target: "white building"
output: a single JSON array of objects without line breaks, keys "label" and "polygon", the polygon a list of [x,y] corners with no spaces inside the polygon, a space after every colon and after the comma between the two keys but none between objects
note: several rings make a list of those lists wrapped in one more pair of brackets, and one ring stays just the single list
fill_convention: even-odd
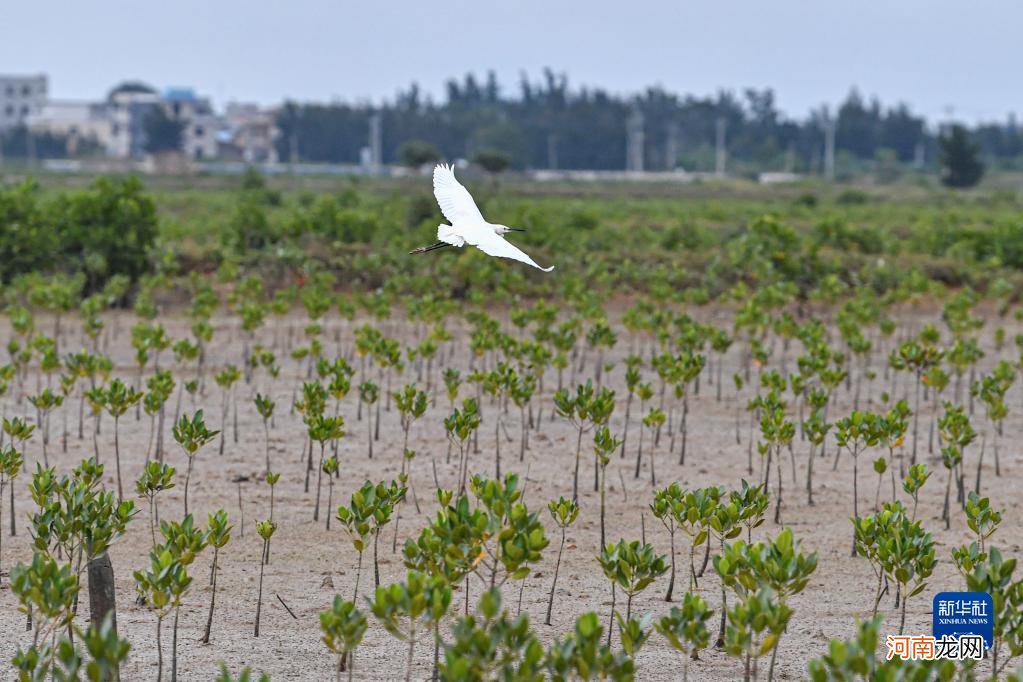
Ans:
[{"label": "white building", "polygon": [[47,100],[48,94],[48,78],[44,73],[35,75],[0,75],[0,131],[24,124],[31,115],[38,114]]},{"label": "white building", "polygon": [[276,111],[262,108],[258,104],[232,102],[227,104],[224,118],[226,126],[220,133],[220,141],[219,156],[251,163],[276,163],[278,159],[275,144],[279,131],[276,125]]},{"label": "white building", "polygon": [[118,156],[113,133],[114,123],[105,104],[101,103],[65,100],[50,100],[44,104],[38,112],[29,116],[24,123],[34,132],[66,136],[70,156],[77,154],[83,143],[97,144],[106,156]]}]

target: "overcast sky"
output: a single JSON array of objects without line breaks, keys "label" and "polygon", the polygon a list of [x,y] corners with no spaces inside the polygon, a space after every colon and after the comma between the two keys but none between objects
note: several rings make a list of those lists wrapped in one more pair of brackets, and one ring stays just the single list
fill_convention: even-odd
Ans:
[{"label": "overcast sky", "polygon": [[516,93],[521,71],[538,80],[545,65],[567,74],[571,85],[586,84],[625,94],[655,83],[678,92],[705,95],[724,89],[773,87],[779,107],[790,116],[802,117],[823,102],[838,103],[853,86],[888,103],[903,101],[933,122],[945,118],[950,106],[956,118],[972,121],[998,119],[1023,110],[1023,2],[977,0],[747,0],[684,2],[633,0],[623,2],[548,0],[449,0],[445,2],[286,0],[281,1],[151,0],[3,0],[0,73],[46,72],[55,98],[98,99],[120,79],[143,79],[160,88],[186,85],[212,97],[218,106],[232,99],[273,104],[283,99],[381,101],[415,81],[428,93],[441,96],[446,78],[495,70],[506,93]]}]

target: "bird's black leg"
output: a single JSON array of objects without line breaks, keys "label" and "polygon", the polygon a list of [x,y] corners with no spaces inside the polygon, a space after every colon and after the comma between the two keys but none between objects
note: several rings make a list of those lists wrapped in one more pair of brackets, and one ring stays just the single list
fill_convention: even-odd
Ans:
[{"label": "bird's black leg", "polygon": [[434,244],[429,246],[420,247],[410,252],[410,255],[414,254],[423,253],[450,246],[447,242],[439,241]]}]

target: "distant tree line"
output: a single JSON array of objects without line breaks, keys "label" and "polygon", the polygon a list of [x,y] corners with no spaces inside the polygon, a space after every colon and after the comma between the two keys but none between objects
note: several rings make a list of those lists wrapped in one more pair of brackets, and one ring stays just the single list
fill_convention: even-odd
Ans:
[{"label": "distant tree line", "polygon": [[[630,97],[591,88],[570,88],[566,77],[546,69],[539,83],[523,77],[514,96],[505,93],[492,72],[482,79],[471,74],[447,83],[444,102],[434,102],[414,84],[385,106],[373,107],[367,104],[286,102],[279,112],[279,158],[316,162],[356,162],[369,139],[371,116],[380,115],[382,126],[382,154],[384,163],[402,162],[402,146],[410,141],[429,144],[445,158],[475,158],[482,152],[504,154],[513,168],[614,170],[626,167],[626,120],[638,110],[643,119],[645,168],[652,171],[680,167],[694,171],[714,169],[716,128],[723,120],[730,171],[773,169],[814,172],[822,168],[826,126],[834,120],[838,161],[911,162],[922,160],[932,167],[939,161],[938,131],[929,129],[922,117],[913,114],[907,105],[884,106],[875,98],[867,99],[854,89],[834,112],[818,109],[801,121],[788,118],[778,110],[773,90],[746,89],[740,94],[724,91],[709,97],[675,94],[656,86]],[[1012,119],[1003,124],[983,124],[970,131],[982,156],[1002,166],[1023,165],[1023,132]]]}]

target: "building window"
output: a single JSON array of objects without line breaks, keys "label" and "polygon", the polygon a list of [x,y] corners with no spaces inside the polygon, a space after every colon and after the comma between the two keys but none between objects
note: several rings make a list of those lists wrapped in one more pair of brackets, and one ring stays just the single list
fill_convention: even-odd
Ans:
[{"label": "building window", "polygon": [[27,116],[29,113],[29,107],[26,105],[22,105],[21,110],[22,117],[23,116]]},{"label": "building window", "polygon": [[26,84],[27,85],[23,85],[22,89],[22,93],[25,97],[26,96],[30,95],[31,91],[31,90],[30,86]]},{"label": "building window", "polygon": [[194,133],[195,137],[202,137],[204,133],[204,129],[201,125],[197,125],[194,129]]},{"label": "building window", "polygon": [[5,112],[6,116],[11,117],[14,115],[14,107],[8,104],[5,108]]}]

